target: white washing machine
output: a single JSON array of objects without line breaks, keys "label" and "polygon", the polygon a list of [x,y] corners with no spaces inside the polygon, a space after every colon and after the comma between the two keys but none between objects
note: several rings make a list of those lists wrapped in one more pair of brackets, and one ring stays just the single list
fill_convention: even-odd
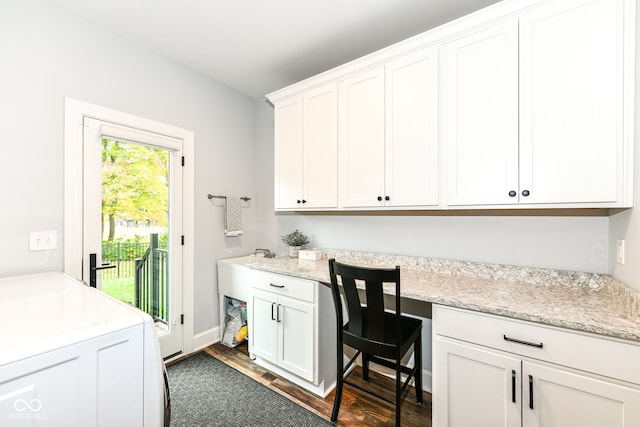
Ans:
[{"label": "white washing machine", "polygon": [[148,315],[135,308],[114,299],[60,272],[52,272],[0,279],[0,426],[9,426],[126,427],[159,427],[168,422],[169,398],[164,368],[153,320]]}]

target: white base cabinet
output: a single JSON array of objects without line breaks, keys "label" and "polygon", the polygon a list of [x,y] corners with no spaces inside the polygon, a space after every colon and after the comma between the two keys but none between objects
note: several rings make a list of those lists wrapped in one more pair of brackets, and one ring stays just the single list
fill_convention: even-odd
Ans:
[{"label": "white base cabinet", "polygon": [[640,371],[637,367],[637,358],[640,354],[640,345],[520,321],[439,306],[434,308],[434,333],[433,337],[434,359],[433,423],[435,427],[481,426],[568,427],[626,427],[640,425]]},{"label": "white base cabinet", "polygon": [[[574,426],[578,427],[623,426],[640,426],[640,391],[637,386],[621,384],[606,378],[570,370],[565,368],[523,361],[523,425],[529,427],[555,427]],[[615,357],[610,361],[615,364]]]},{"label": "white base cabinet", "polygon": [[314,305],[309,303],[254,289],[252,293],[252,308],[254,321],[252,350],[253,354],[279,366],[308,381],[314,381],[314,359],[313,355],[314,345]]},{"label": "white base cabinet", "polygon": [[324,397],[335,387],[336,373],[336,329],[335,314],[330,289],[318,282],[254,270],[250,270],[251,280],[250,298],[248,306],[249,328],[249,352],[254,361],[312,392]]}]

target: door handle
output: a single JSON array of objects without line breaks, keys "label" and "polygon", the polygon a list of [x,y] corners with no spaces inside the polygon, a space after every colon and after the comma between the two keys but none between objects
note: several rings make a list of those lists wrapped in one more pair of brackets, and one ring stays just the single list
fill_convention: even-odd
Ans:
[{"label": "door handle", "polygon": [[116,265],[103,264],[102,266],[98,267],[97,264],[97,258],[95,253],[90,253],[89,285],[95,288],[97,285],[97,271],[101,270],[108,269],[116,268]]}]

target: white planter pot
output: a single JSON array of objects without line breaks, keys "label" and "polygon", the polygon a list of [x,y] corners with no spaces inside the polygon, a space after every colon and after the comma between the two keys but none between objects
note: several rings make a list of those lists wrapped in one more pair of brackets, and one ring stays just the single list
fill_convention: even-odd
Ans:
[{"label": "white planter pot", "polygon": [[299,251],[301,248],[301,246],[289,246],[289,256],[293,258],[297,258],[298,256]]}]

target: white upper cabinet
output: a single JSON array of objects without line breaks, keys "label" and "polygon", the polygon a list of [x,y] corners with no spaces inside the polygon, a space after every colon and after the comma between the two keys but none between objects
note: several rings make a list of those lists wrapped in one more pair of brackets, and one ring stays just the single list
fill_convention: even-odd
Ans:
[{"label": "white upper cabinet", "polygon": [[520,189],[530,191],[530,196],[519,200],[526,203],[612,203],[618,201],[618,171],[622,171],[623,129],[622,101],[623,97],[623,0],[570,0],[551,3],[522,16],[520,22]]},{"label": "white upper cabinet", "polygon": [[386,86],[385,91],[386,112],[385,147],[385,197],[390,197],[385,206],[405,207],[420,206],[434,206],[438,204],[438,176],[439,172],[438,147],[438,48],[429,48],[401,57],[386,64],[385,69]]},{"label": "white upper cabinet", "polygon": [[303,117],[302,96],[294,96],[276,104],[274,108],[274,128],[275,132],[274,145],[274,186],[275,208],[295,208],[300,204],[296,201],[301,201],[303,194],[303,183],[302,179],[303,169]]},{"label": "white upper cabinet", "polygon": [[304,153],[303,197],[305,201],[304,207],[311,208],[337,208],[338,192],[338,152],[337,139],[338,135],[337,120],[337,86],[335,82],[304,93]]},{"label": "white upper cabinet", "polygon": [[432,48],[405,55],[386,63],[384,67],[376,68],[340,82],[339,91],[340,205],[346,208],[391,207],[422,207],[438,205],[438,116],[437,49]]},{"label": "white upper cabinet", "polygon": [[504,0],[482,10],[268,95],[275,106],[275,206],[277,210],[391,210],[557,208],[633,208],[636,28],[635,0]]},{"label": "white upper cabinet", "polygon": [[443,49],[442,97],[443,121],[442,136],[447,158],[447,204],[452,205],[464,205],[501,204],[512,203],[518,189],[518,22],[513,20],[466,36],[446,44]]},{"label": "white upper cabinet", "polygon": [[383,206],[384,188],[384,123],[385,119],[384,102],[384,68],[380,67],[360,74],[340,82],[338,87],[339,101],[340,196],[340,205],[344,207],[360,207]]},{"label": "white upper cabinet", "polygon": [[443,143],[447,148],[447,204],[451,206],[517,204],[586,207],[631,205],[624,193],[625,174],[624,153],[624,41],[623,0],[567,0],[550,2],[518,17],[450,42],[443,47],[444,66],[443,89]]},{"label": "white upper cabinet", "polygon": [[275,186],[275,209],[337,208],[337,92],[335,83],[331,83],[306,92],[302,95],[293,96],[277,102],[274,107],[275,113],[275,160],[274,164]]}]

